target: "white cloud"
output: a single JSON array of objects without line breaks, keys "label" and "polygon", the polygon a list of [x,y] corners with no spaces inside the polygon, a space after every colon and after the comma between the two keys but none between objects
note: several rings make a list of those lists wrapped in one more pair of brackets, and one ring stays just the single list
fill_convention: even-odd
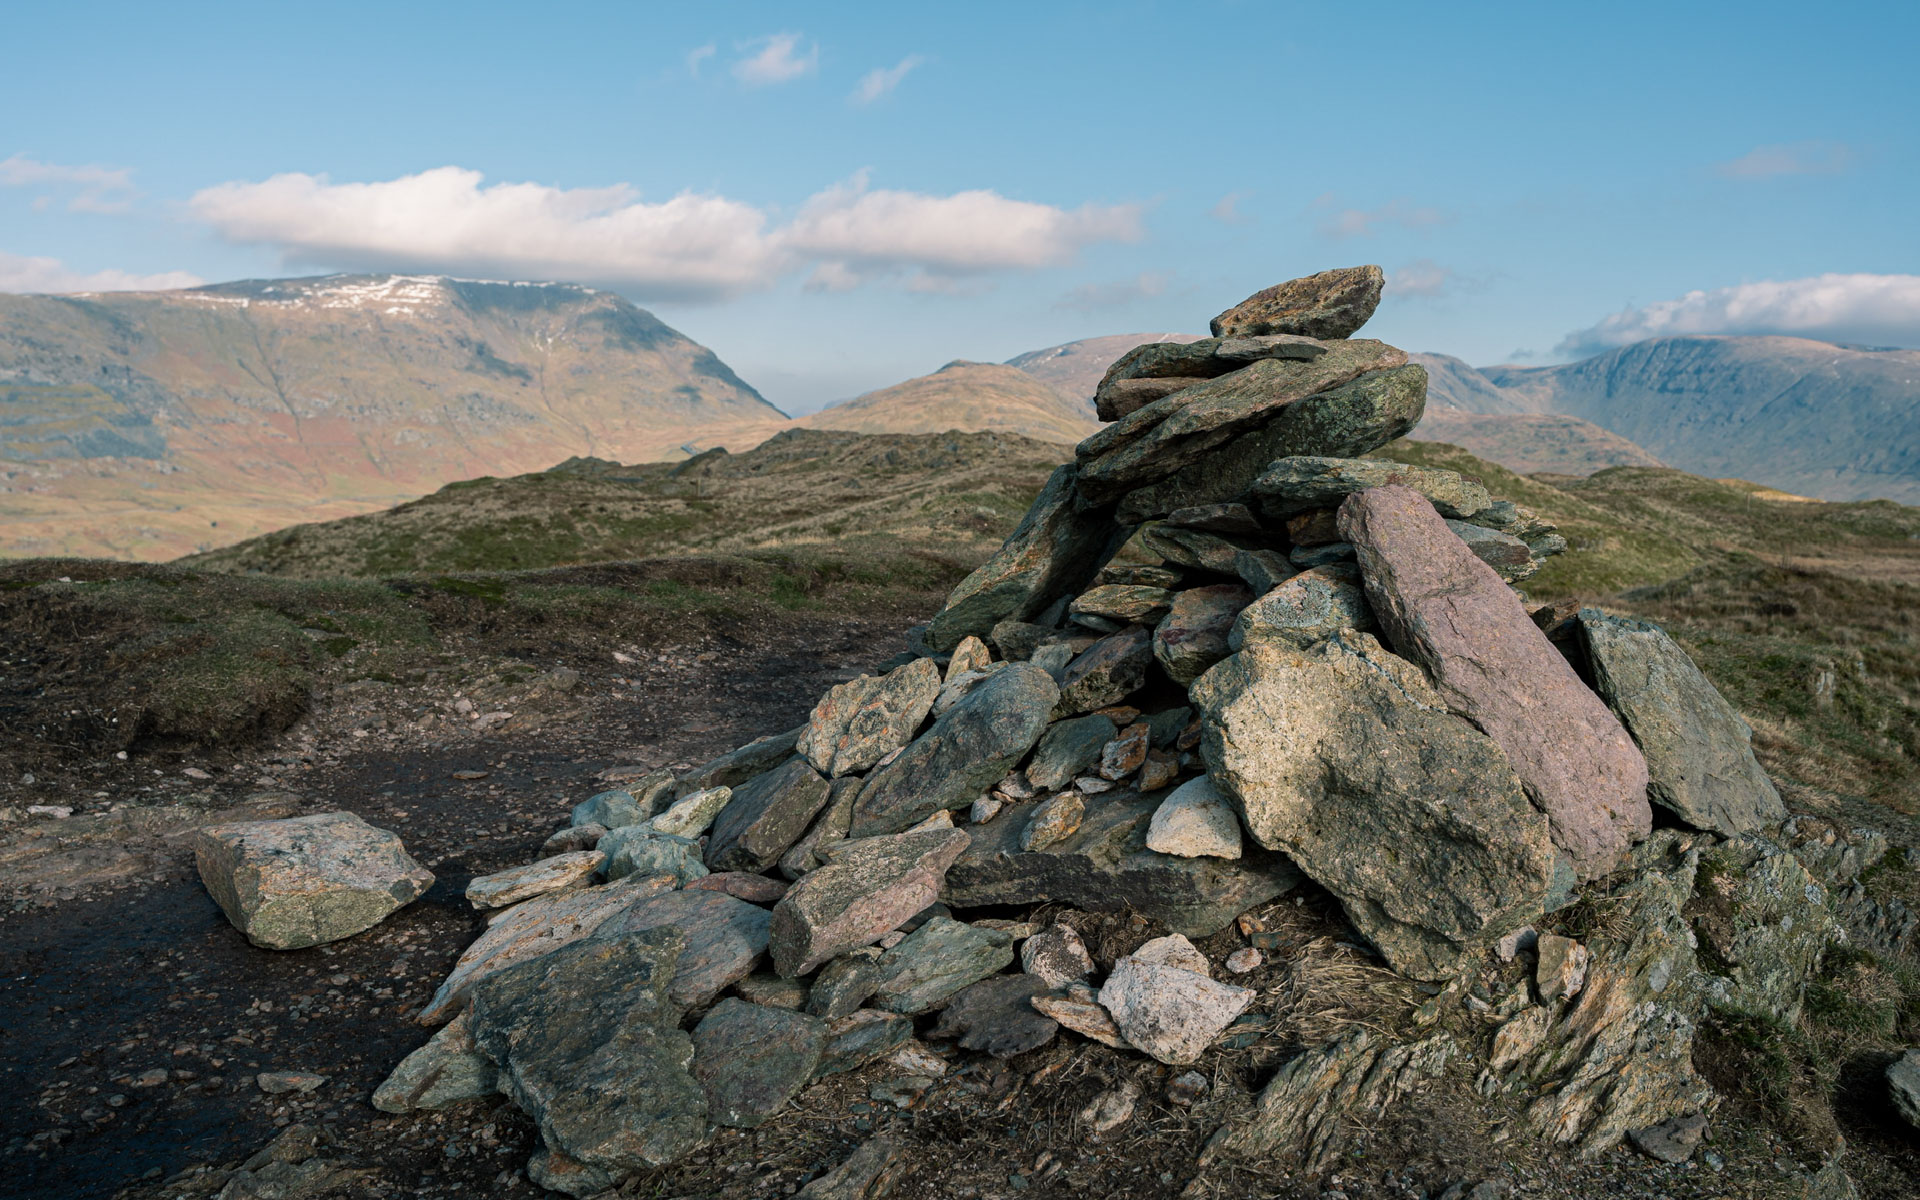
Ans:
[{"label": "white cloud", "polygon": [[1759,282],[1689,293],[1678,299],[1625,309],[1586,329],[1570,333],[1555,350],[1562,355],[1589,355],[1650,338],[1699,334],[1783,334],[1832,341],[1920,346],[1920,275],[1830,274],[1795,280]]},{"label": "white cloud", "polygon": [[809,286],[838,291],[880,278],[901,277],[912,288],[940,290],[961,277],[1063,264],[1092,242],[1137,240],[1140,232],[1137,207],[1087,205],[1073,211],[976,190],[946,196],[868,188],[865,174],[810,197],[789,224],[774,228],[766,211],[719,195],[688,193],[650,203],[629,185],[570,190],[529,183],[484,184],[480,172],[446,166],[390,181],[335,184],[323,176],[288,173],[257,182],[230,182],[200,191],[189,202],[192,212],[230,242],[276,247],[289,263],[352,269],[413,271],[530,279],[562,279],[614,287],[648,300],[716,300],[769,286],[787,273],[812,268]]},{"label": "white cloud", "polygon": [[1845,144],[1828,141],[1804,141],[1795,143],[1758,146],[1739,158],[1717,164],[1714,171],[1723,177],[1747,180],[1759,180],[1783,176],[1835,174],[1848,170],[1855,158],[1854,151]]},{"label": "white cloud", "polygon": [[1456,274],[1452,269],[1425,258],[1418,259],[1391,273],[1386,282],[1385,293],[1390,296],[1413,298],[1431,298],[1446,294],[1458,281]]},{"label": "white cloud", "polygon": [[168,290],[199,286],[205,281],[190,273],[178,271],[149,275],[139,275],[117,270],[84,273],[69,268],[55,258],[21,256],[0,252],[0,293],[53,293]]},{"label": "white cloud", "polygon": [[[1342,238],[1373,235],[1383,226],[1397,226],[1410,229],[1426,228],[1445,223],[1449,218],[1437,208],[1413,204],[1410,200],[1401,197],[1373,210],[1346,208],[1335,212],[1320,224],[1320,232],[1327,237]],[[1321,197],[1317,204],[1321,207],[1332,207],[1331,194]]]},{"label": "white cloud", "polygon": [[850,98],[856,104],[870,104],[892,93],[909,73],[924,62],[923,56],[915,54],[906,56],[892,68],[877,68],[864,75]]},{"label": "white cloud", "polygon": [[740,50],[758,48],[753,53],[736,61],[731,68],[735,77],[749,86],[764,86],[791,81],[814,72],[818,62],[818,45],[810,46],[804,54],[800,53],[801,34],[784,32],[741,45]]},{"label": "white cloud", "polygon": [[1248,224],[1253,219],[1240,211],[1239,205],[1251,197],[1252,193],[1243,191],[1234,191],[1223,196],[1210,211],[1210,215],[1216,220],[1226,224]]},{"label": "white cloud", "polygon": [[684,54],[684,62],[690,75],[698,78],[703,63],[717,54],[717,46],[713,43],[709,43],[688,51]]},{"label": "white cloud", "polygon": [[1136,301],[1163,295],[1172,279],[1172,273],[1143,273],[1132,279],[1099,284],[1089,283],[1072,289],[1056,304],[1055,308],[1089,313],[1123,307]]},{"label": "white cloud", "polygon": [[124,211],[131,203],[133,193],[132,168],[111,168],[94,165],[74,166],[42,162],[17,153],[0,162],[0,186],[34,188],[46,192],[71,190],[73,194],[67,204],[68,210],[105,213]]},{"label": "white cloud", "polygon": [[946,196],[883,189],[870,191],[864,171],[849,182],[814,195],[779,235],[782,245],[799,256],[827,265],[838,280],[862,280],[907,272],[950,278],[1002,270],[1050,267],[1070,262],[1085,245],[1107,241],[1136,241],[1141,235],[1139,208],[1130,205],[1108,206],[1086,205],[1074,210],[1006,198],[990,190],[970,190]]}]

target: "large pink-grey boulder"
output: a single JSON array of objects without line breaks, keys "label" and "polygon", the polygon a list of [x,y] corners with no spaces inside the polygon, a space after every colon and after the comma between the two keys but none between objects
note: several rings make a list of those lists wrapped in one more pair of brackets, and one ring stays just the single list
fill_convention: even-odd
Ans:
[{"label": "large pink-grey boulder", "polygon": [[1355,546],[1374,616],[1397,652],[1421,665],[1448,706],[1480,727],[1506,753],[1534,805],[1549,818],[1554,843],[1568,854],[1580,879],[1594,878],[1616,867],[1622,853],[1651,833],[1647,762],[1620,722],[1531,621],[1518,596],[1452,532],[1429,500],[1410,487],[1393,484],[1355,493],[1341,504],[1338,521],[1341,536]]}]

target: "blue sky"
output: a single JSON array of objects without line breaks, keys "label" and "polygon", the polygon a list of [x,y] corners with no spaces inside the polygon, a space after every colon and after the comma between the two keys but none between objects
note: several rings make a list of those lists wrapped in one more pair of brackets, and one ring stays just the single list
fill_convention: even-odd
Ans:
[{"label": "blue sky", "polygon": [[717,351],[778,404],[800,411],[963,358],[993,360],[1078,337],[1136,330],[1190,330],[1260,286],[1330,266],[1380,262],[1392,289],[1369,334],[1475,361],[1553,361],[1658,332],[1785,332],[1920,346],[1920,81],[1916,6],[1885,4],[1520,5],[1046,4],[948,6],[209,4],[170,6],[72,3],[14,7],[0,95],[0,290],[71,290],[367,268],[576,280],[617,288]]}]

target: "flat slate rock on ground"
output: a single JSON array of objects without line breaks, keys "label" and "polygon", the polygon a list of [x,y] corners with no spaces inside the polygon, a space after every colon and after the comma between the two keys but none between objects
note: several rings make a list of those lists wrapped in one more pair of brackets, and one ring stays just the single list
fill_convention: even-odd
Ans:
[{"label": "flat slate rock on ground", "polygon": [[349,811],[278,820],[210,825],[199,831],[194,849],[200,878],[228,918],[253,944],[270,949],[297,949],[339,940],[366,930],[428,891],[435,877],[408,855],[397,834],[371,826]]},{"label": "flat slate rock on ground", "polygon": [[1446,705],[1483,729],[1507,755],[1533,802],[1552,822],[1554,843],[1569,854],[1582,880],[1612,871],[1626,850],[1651,832],[1646,760],[1618,720],[1532,622],[1517,595],[1452,533],[1428,499],[1410,487],[1391,484],[1351,495],[1340,507],[1340,531],[1356,547],[1373,615],[1397,651],[1423,668]]}]

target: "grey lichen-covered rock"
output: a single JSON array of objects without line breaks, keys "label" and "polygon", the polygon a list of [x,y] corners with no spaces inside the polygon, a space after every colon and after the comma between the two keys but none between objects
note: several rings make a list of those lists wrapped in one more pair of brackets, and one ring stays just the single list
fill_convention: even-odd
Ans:
[{"label": "grey lichen-covered rock", "polygon": [[549,1150],[613,1176],[674,1162],[702,1143],[707,1135],[706,1094],[689,1072],[694,1044],[678,1026],[681,1010],[667,998],[675,963],[686,946],[679,931],[668,928],[577,942],[495,974],[474,988],[471,1029],[477,1046],[501,1068],[501,1088],[535,1121]]},{"label": "grey lichen-covered rock", "polygon": [[1238,616],[1254,599],[1252,592],[1238,584],[1221,584],[1184,590],[1176,594],[1170,610],[1154,631],[1153,653],[1168,677],[1184,687],[1229,653],[1228,638]]},{"label": "grey lichen-covered rock", "polygon": [[1620,719],[1646,756],[1649,799],[1694,827],[1732,836],[1776,824],[1788,816],[1779,794],[1751,751],[1751,729],[1679,646],[1656,625],[1587,608],[1579,613],[1579,629],[1597,691]]},{"label": "grey lichen-covered rock", "polygon": [[1537,572],[1539,565],[1527,543],[1511,535],[1475,524],[1449,519],[1446,524],[1462,541],[1473,554],[1490,567],[1506,582],[1515,583],[1525,579]]},{"label": "grey lichen-covered rock", "polygon": [[828,1021],[829,1040],[815,1071],[816,1078],[857,1069],[894,1052],[913,1040],[914,1022],[907,1016],[870,1009],[861,1009]]},{"label": "grey lichen-covered rock", "polygon": [[983,1050],[997,1058],[1005,1058],[1035,1050],[1052,1040],[1059,1028],[1059,1023],[1035,1010],[1031,1003],[1032,996],[1049,990],[1049,985],[1039,978],[1024,973],[988,977],[959,992],[942,1011],[938,1023],[929,1036],[936,1039],[957,1038],[963,1049]]},{"label": "grey lichen-covered rock", "polygon": [[1033,664],[1015,662],[978,685],[887,765],[871,772],[855,806],[851,832],[856,838],[898,832],[939,811],[964,807],[1008,773],[1041,737],[1061,692],[1050,676]]},{"label": "grey lichen-covered rock", "polygon": [[1612,870],[1630,846],[1647,835],[1651,827],[1645,759],[1624,728],[1529,617],[1519,597],[1449,531],[1428,500],[1408,486],[1389,484],[1352,495],[1340,507],[1339,531],[1356,547],[1373,615],[1398,653],[1419,664],[1448,708],[1472,721],[1504,750],[1532,801],[1551,821],[1554,843],[1570,855],[1580,879],[1590,879]]},{"label": "grey lichen-covered rock", "polygon": [[942,686],[942,673],[932,659],[922,659],[882,676],[866,676],[832,687],[812,711],[806,732],[797,740],[796,749],[817,771],[830,778],[866,770],[910,741],[928,714]]},{"label": "grey lichen-covered rock", "polygon": [[468,994],[480,981],[514,965],[537,958],[591,935],[616,914],[673,889],[676,881],[669,875],[634,875],[608,885],[540,896],[502,912],[460,956],[451,971],[417,1019],[425,1024],[445,1022],[465,1005]]},{"label": "grey lichen-covered rock", "polygon": [[1256,596],[1264,595],[1300,573],[1300,568],[1291,562],[1288,556],[1276,550],[1263,549],[1259,550],[1243,550],[1236,553],[1234,559],[1234,571],[1248,586]]},{"label": "grey lichen-covered rock", "polygon": [[1920,1049],[1908,1049],[1887,1066],[1885,1073],[1890,1097],[1896,1110],[1910,1125],[1920,1130]]},{"label": "grey lichen-covered rock", "polygon": [[1807,985],[1817,973],[1824,951],[1842,933],[1828,905],[1828,890],[1789,852],[1761,834],[1748,833],[1701,851],[1694,900],[1688,911],[1708,976],[1704,986],[1708,1005],[1723,1012],[1791,1024],[1800,1014]]},{"label": "grey lichen-covered rock", "polygon": [[854,806],[866,781],[860,777],[846,776],[832,781],[828,802],[804,836],[781,857],[780,871],[787,878],[794,881],[819,866],[828,847],[846,839],[851,828]]},{"label": "grey lichen-covered rock", "polygon": [[1262,509],[1273,514],[1288,514],[1338,505],[1349,495],[1390,485],[1405,486],[1425,498],[1444,519],[1470,517],[1492,502],[1485,487],[1452,471],[1408,465],[1384,459],[1296,456],[1275,461],[1254,482],[1251,490],[1262,498]]},{"label": "grey lichen-covered rock", "polygon": [[685,948],[675,964],[668,996],[676,1004],[697,1008],[712,1001],[725,988],[748,975],[768,949],[771,914],[765,909],[717,891],[691,890],[666,893],[627,908],[613,916],[597,930],[596,937],[616,937],[630,933],[663,928],[676,928],[685,939]]},{"label": "grey lichen-covered rock", "polygon": [[584,882],[605,863],[607,857],[596,849],[572,852],[542,859],[533,863],[473,879],[466,889],[465,898],[477,908],[500,908]]},{"label": "grey lichen-covered rock", "polygon": [[1232,373],[1152,402],[1092,435],[1075,449],[1079,459],[1078,489],[1094,504],[1115,500],[1138,487],[1157,482],[1206,458],[1209,452],[1247,430],[1266,425],[1285,407],[1348,382],[1366,373],[1402,367],[1407,362],[1405,352],[1371,339],[1330,342],[1327,354],[1310,362],[1264,359]]},{"label": "grey lichen-covered rock", "polygon": [[1227,575],[1236,574],[1241,553],[1265,547],[1264,539],[1177,526],[1164,522],[1153,522],[1138,528],[1128,547],[1146,555],[1154,555],[1181,567]]},{"label": "grey lichen-covered rock", "polygon": [[1212,980],[1206,975],[1172,963],[1136,954],[1120,957],[1099,993],[1099,1003],[1106,1008],[1128,1043],[1163,1063],[1182,1065],[1195,1062],[1256,997],[1253,990]]},{"label": "grey lichen-covered rock", "polygon": [[1355,1027],[1329,1044],[1306,1051],[1283,1065],[1261,1093],[1252,1116],[1219,1129],[1201,1153],[1201,1165],[1227,1158],[1268,1164],[1295,1163],[1307,1175],[1322,1175],[1338,1162],[1350,1126],[1372,1126],[1406,1095],[1441,1074],[1456,1048],[1449,1035],[1439,1034],[1419,1042],[1392,1044],[1371,1030]]},{"label": "grey lichen-covered rock", "polygon": [[1068,838],[1078,829],[1085,816],[1085,800],[1078,792],[1068,791],[1050,797],[1033,806],[1027,814],[1027,820],[1020,838],[1020,849],[1030,852],[1042,850]]},{"label": "grey lichen-covered rock", "polygon": [[1295,456],[1360,457],[1412,431],[1423,415],[1428,378],[1425,370],[1415,364],[1367,373],[1343,385],[1289,404],[1265,425],[1228,440],[1163,481],[1134,490],[1120,501],[1115,518],[1125,524],[1136,524],[1193,505],[1249,499],[1253,482],[1277,459]]},{"label": "grey lichen-covered rock", "polygon": [[731,802],[732,789],[724,785],[701,790],[688,794],[648,820],[646,824],[656,832],[684,838],[697,838],[707,831],[720,812]]},{"label": "grey lichen-covered rock", "polygon": [[1074,599],[1069,606],[1069,614],[1090,614],[1126,623],[1155,621],[1166,613],[1172,602],[1174,593],[1164,588],[1125,584],[1109,584],[1094,587]]},{"label": "grey lichen-covered rock", "polygon": [[1003,816],[985,825],[969,828],[973,843],[948,871],[941,899],[955,907],[1053,902],[1097,912],[1135,911],[1191,937],[1204,937],[1228,926],[1238,914],[1287,892],[1300,883],[1303,875],[1282,855],[1253,848],[1239,861],[1211,858],[1180,858],[1151,851],[1145,843],[1150,822],[1164,795],[1116,792],[1100,797],[1072,836],[1040,852],[1021,852],[1018,839],[1025,822]]},{"label": "grey lichen-covered rock", "polygon": [[1056,713],[1063,716],[1108,707],[1125,699],[1145,684],[1148,668],[1153,660],[1150,631],[1136,626],[1102,639],[1073,658],[1060,675]]},{"label": "grey lichen-covered rock", "polygon": [[1013,960],[1012,938],[1004,932],[972,926],[936,915],[883,955],[878,966],[882,981],[875,995],[875,1006],[895,1013],[916,1014],[936,1008],[956,992],[1006,967]]},{"label": "grey lichen-covered rock", "polygon": [[803,725],[792,730],[760,738],[706,763],[679,780],[676,790],[682,796],[704,789],[721,786],[737,787],[785,762],[792,756],[799,737],[808,727]]},{"label": "grey lichen-covered rock", "polygon": [[803,1013],[760,1006],[729,997],[716,1004],[693,1031],[693,1073],[705,1090],[708,1118],[718,1125],[740,1128],[757,1127],[780,1110],[812,1080],[828,1041],[828,1025],[820,1019]]},{"label": "grey lichen-covered rock", "polygon": [[806,1010],[813,1015],[834,1019],[845,1017],[861,1007],[876,991],[881,981],[877,965],[883,952],[875,946],[850,951],[832,960],[818,970],[809,992]]},{"label": "grey lichen-covered rock", "polygon": [[1185,858],[1206,857],[1237,860],[1242,854],[1241,828],[1231,801],[1204,774],[1176,788],[1156,809],[1148,827],[1147,846],[1153,851]]},{"label": "grey lichen-covered rock", "polygon": [[1348,563],[1313,567],[1286,580],[1252,602],[1238,614],[1228,634],[1228,650],[1236,652],[1257,641],[1282,641],[1305,649],[1345,629],[1372,633],[1376,628],[1356,567]]},{"label": "grey lichen-covered rock", "polygon": [[435,877],[408,855],[398,835],[369,825],[355,814],[342,811],[289,819],[210,825],[197,832],[195,860],[203,884],[227,917],[255,945],[271,949],[297,949],[336,941],[364,931],[428,891]]},{"label": "grey lichen-covered rock", "polygon": [[835,844],[829,862],[796,882],[773,910],[770,936],[774,968],[785,977],[805,974],[853,949],[871,944],[936,901],[948,867],[971,842],[963,831],[948,829],[856,839]]},{"label": "grey lichen-covered rock", "polygon": [[463,1011],[434,1034],[427,1044],[409,1054],[373,1093],[372,1106],[383,1112],[402,1113],[419,1109],[435,1109],[496,1094],[498,1074],[494,1063],[480,1052],[473,1039],[469,1015]]},{"label": "grey lichen-covered rock", "polygon": [[796,1194],[795,1200],[879,1200],[890,1190],[891,1182],[905,1158],[905,1147],[897,1140],[876,1135],[862,1143],[841,1163],[810,1182]]},{"label": "grey lichen-covered rock", "polygon": [[1539,916],[1552,877],[1554,854],[1545,819],[1532,808],[1500,748],[1464,720],[1450,714],[1418,670],[1364,634],[1339,634],[1309,652],[1276,643],[1254,643],[1208,672],[1190,692],[1203,717],[1202,753],[1214,783],[1233,799],[1250,834],[1263,846],[1281,850],[1340,901],[1354,924],[1400,972],[1426,979],[1446,977],[1462,955]]},{"label": "grey lichen-covered rock", "polygon": [[[1124,384],[1148,380],[1164,381],[1168,386],[1160,395],[1206,380],[1224,375],[1264,358],[1313,360],[1328,350],[1317,338],[1287,334],[1257,336],[1245,334],[1228,338],[1216,337],[1189,342],[1150,342],[1134,347],[1111,363],[1095,393],[1096,407],[1103,407],[1103,398],[1111,402]],[[1126,413],[1101,413],[1101,420],[1112,420]]]},{"label": "grey lichen-covered rock", "polygon": [[778,862],[783,854],[804,834],[817,814],[826,806],[831,792],[830,784],[802,758],[794,757],[772,770],[734,788],[731,800],[716,818],[705,852],[705,863],[710,870],[761,872]]},{"label": "grey lichen-covered rock", "polygon": [[1031,622],[1054,601],[1079,593],[1118,543],[1109,512],[1077,504],[1077,466],[1070,464],[1057,468],[1020,523],[997,553],[956,587],[930,625],[926,640],[936,652],[949,651],[968,635],[987,637],[1002,621]]},{"label": "grey lichen-covered rock", "polygon": [[1094,964],[1079,934],[1069,925],[1057,923],[1025,940],[1020,946],[1020,958],[1023,971],[1041,981],[1047,988],[1059,988],[1085,979],[1094,970]]},{"label": "grey lichen-covered rock", "polygon": [[1608,917],[1603,931],[1584,939],[1592,955],[1578,1002],[1565,1009],[1524,1066],[1540,1096],[1528,1107],[1528,1121],[1546,1136],[1594,1155],[1617,1144],[1630,1131],[1709,1107],[1714,1092],[1693,1068],[1693,1037],[1702,1009],[1702,983],[1687,923],[1681,911],[1693,889],[1700,856],[1696,840],[1664,829],[1636,848],[1612,890],[1588,898]]},{"label": "grey lichen-covered rock", "polygon": [[709,873],[701,860],[701,850],[697,842],[692,839],[656,832],[648,823],[610,830],[596,845],[596,851],[605,856],[604,873],[610,881],[633,876],[667,876],[678,886]]},{"label": "grey lichen-covered rock", "polygon": [[1380,300],[1385,281],[1384,272],[1377,264],[1330,270],[1278,284],[1262,290],[1215,317],[1209,324],[1214,337],[1244,337],[1268,334],[1294,334],[1320,339],[1351,337],[1372,316]]},{"label": "grey lichen-covered rock", "polygon": [[1109,717],[1094,713],[1053,723],[1041,738],[1025,771],[1025,778],[1032,787],[1045,791],[1054,791],[1064,787],[1099,761],[1105,745],[1118,734],[1117,728]]}]

